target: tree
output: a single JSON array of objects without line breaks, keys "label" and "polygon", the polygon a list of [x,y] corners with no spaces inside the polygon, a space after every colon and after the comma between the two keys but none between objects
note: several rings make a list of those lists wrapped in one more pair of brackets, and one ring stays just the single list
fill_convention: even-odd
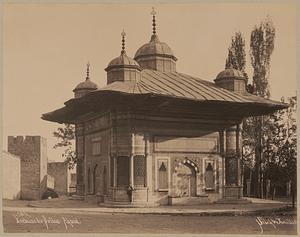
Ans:
[{"label": "tree", "polygon": [[259,26],[255,26],[251,34],[250,43],[250,51],[251,63],[254,70],[253,73],[253,80],[254,94],[255,94],[264,98],[269,98],[270,94],[268,80],[270,69],[271,55],[274,49],[275,33],[275,28],[270,18],[268,16],[265,21],[262,22]]},{"label": "tree", "polygon": [[[251,64],[253,68],[253,77],[252,92],[256,95],[265,98],[269,98],[270,96],[269,84],[268,81],[270,69],[271,56],[274,49],[275,33],[275,28],[270,18],[268,16],[259,26],[255,26],[251,33],[250,42],[250,52]],[[264,140],[266,131],[266,123],[268,123],[268,117],[264,116],[260,116],[258,117],[254,117],[247,120],[248,133],[244,135],[252,138],[247,140],[252,140],[255,151],[255,167],[256,187],[255,192],[257,197],[263,197],[263,162],[267,161],[263,157],[264,150],[267,146],[266,140]]]},{"label": "tree", "polygon": [[53,133],[54,137],[58,138],[58,142],[54,145],[53,149],[61,148],[65,148],[63,153],[62,156],[64,158],[64,162],[67,164],[69,169],[73,169],[77,161],[77,158],[76,153],[73,148],[73,143],[72,143],[75,139],[75,128],[73,125],[67,124],[63,124],[65,125],[64,127],[60,127],[55,131]]},{"label": "tree", "polygon": [[[268,142],[268,146],[264,154],[268,161],[266,164],[266,170],[267,176],[272,182],[275,190],[277,184],[285,184],[288,180],[291,184],[291,191],[293,208],[295,204],[296,182],[296,174],[297,168],[296,164],[297,158],[297,136],[296,113],[296,109],[297,99],[295,95],[294,97],[288,98],[289,108],[284,110],[278,111],[270,116],[270,122],[268,125],[268,133],[266,133],[266,139]],[[284,99],[281,100],[284,102]]]}]

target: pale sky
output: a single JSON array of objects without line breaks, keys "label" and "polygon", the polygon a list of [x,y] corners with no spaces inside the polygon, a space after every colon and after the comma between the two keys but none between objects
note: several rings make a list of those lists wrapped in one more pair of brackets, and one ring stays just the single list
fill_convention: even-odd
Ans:
[{"label": "pale sky", "polygon": [[91,80],[96,82],[100,88],[106,84],[106,73],[104,69],[111,60],[120,55],[121,45],[121,33],[124,28],[126,32],[126,47],[127,55],[133,57],[137,49],[150,40],[152,29],[151,7],[155,6],[157,14],[157,33],[160,40],[167,43],[172,49],[178,59],[177,64],[177,71],[196,76],[211,81],[224,69],[227,52],[232,37],[236,31],[241,31],[246,40],[247,66],[247,72],[251,79],[252,71],[249,54],[249,42],[251,30],[269,15],[273,21],[276,29],[275,49],[271,58],[271,72],[269,81],[271,89],[271,98],[278,100],[283,96],[292,96],[296,94],[296,6],[291,3],[202,3],[189,4],[103,4],[99,3],[89,4],[84,3],[52,4],[48,3],[32,4],[5,4],[3,10],[3,149],[7,151],[7,135],[40,135],[48,139],[48,156],[50,160],[62,160],[60,151],[51,149],[57,140],[51,134],[60,124],[45,121],[40,118],[42,114],[61,107],[65,101],[73,97],[73,88],[85,79],[87,61],[91,64],[90,72]]}]

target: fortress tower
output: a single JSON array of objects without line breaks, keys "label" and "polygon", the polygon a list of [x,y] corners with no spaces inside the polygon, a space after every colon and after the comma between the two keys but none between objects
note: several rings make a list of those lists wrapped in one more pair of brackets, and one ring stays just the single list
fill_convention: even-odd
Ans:
[{"label": "fortress tower", "polygon": [[46,190],[47,186],[47,143],[46,139],[40,136],[25,136],[27,137],[19,136],[15,137],[10,135],[8,138],[8,152],[12,154],[16,155],[20,157],[21,165],[21,199],[32,200],[36,199],[40,199],[42,195]]}]

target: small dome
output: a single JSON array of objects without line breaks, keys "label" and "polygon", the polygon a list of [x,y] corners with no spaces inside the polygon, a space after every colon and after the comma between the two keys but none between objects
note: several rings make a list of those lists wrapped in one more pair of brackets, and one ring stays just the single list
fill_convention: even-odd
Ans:
[{"label": "small dome", "polygon": [[216,85],[222,88],[239,93],[243,94],[246,90],[246,81],[247,81],[243,73],[243,72],[240,71],[233,68],[229,68],[224,70],[219,73],[214,81]]},{"label": "small dome", "polygon": [[97,84],[91,81],[89,75],[89,71],[90,65],[88,62],[87,67],[86,75],[86,79],[85,81],[78,84],[73,90],[75,98],[79,98],[85,95],[90,92],[98,89],[98,88]]},{"label": "small dome", "polygon": [[105,70],[107,71],[111,69],[111,68],[122,67],[133,68],[140,69],[140,65],[133,59],[127,56],[125,51],[124,49],[121,53],[121,55],[112,60],[108,65],[108,66]]},{"label": "small dome", "polygon": [[79,83],[75,88],[74,91],[77,90],[96,90],[98,88],[97,84],[93,82],[88,78],[89,79],[87,79],[83,82]]},{"label": "small dome", "polygon": [[222,71],[217,75],[216,80],[226,78],[236,78],[245,79],[245,78],[242,72],[236,69],[232,68],[227,68],[229,69],[226,69]]},{"label": "small dome", "polygon": [[178,59],[174,56],[174,54],[172,50],[166,43],[162,42],[160,42],[157,35],[155,34],[153,34],[149,43],[147,43],[140,47],[137,51],[134,58],[136,60],[142,57],[146,56],[150,56],[154,55],[159,56],[171,58],[175,61]]}]

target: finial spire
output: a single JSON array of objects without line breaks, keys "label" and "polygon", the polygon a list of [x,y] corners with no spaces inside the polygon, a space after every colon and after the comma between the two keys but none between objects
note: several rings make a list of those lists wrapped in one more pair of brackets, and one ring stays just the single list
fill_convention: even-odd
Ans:
[{"label": "finial spire", "polygon": [[153,30],[153,32],[152,32],[154,36],[156,33],[156,19],[155,18],[156,12],[154,7],[152,7],[151,16],[152,14],[152,20],[153,24],[152,22]]},{"label": "finial spire", "polygon": [[124,28],[121,34],[122,38],[122,49],[121,53],[125,53],[125,38],[126,34],[124,30]]},{"label": "finial spire", "polygon": [[86,66],[87,66],[86,79],[87,80],[91,79],[89,77],[89,73],[90,63],[88,62]]}]

